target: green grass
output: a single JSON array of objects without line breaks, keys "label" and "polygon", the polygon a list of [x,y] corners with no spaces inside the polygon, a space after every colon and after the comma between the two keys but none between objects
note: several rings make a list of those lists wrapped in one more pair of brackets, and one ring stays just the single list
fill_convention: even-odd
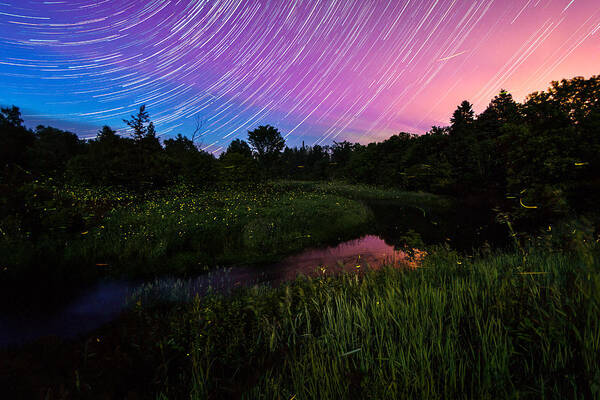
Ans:
[{"label": "green grass", "polygon": [[307,247],[326,244],[349,238],[364,232],[372,217],[370,210],[359,202],[340,196],[320,192],[275,188],[269,185],[262,185],[250,188],[225,188],[206,191],[193,191],[182,187],[130,199],[122,206],[113,207],[89,224],[69,234],[58,234],[53,226],[64,224],[52,211],[48,212],[46,233],[38,238],[7,236],[0,239],[0,253],[5,254],[3,266],[17,277],[21,268],[24,277],[37,269],[50,275],[67,276],[70,280],[86,271],[116,276],[145,277],[167,274],[182,274],[195,273],[218,265],[266,263]]},{"label": "green grass", "polygon": [[297,399],[374,398],[597,398],[600,394],[600,279],[598,258],[568,254],[533,251],[524,264],[521,253],[508,253],[473,259],[461,259],[455,253],[440,251],[426,258],[423,268],[407,271],[389,269],[360,276],[352,275],[298,280],[280,288],[256,287],[240,291],[229,297],[213,295],[183,306],[168,318],[140,305],[137,310],[142,315],[167,328],[157,345],[170,349],[173,363],[182,366],[177,372],[179,379],[162,388],[163,398],[228,398],[235,396],[251,399]]},{"label": "green grass", "polygon": [[74,395],[119,398],[136,394],[143,398],[180,399],[267,399],[506,398],[598,398],[600,394],[600,265],[598,246],[585,242],[575,251],[528,250],[525,259],[520,251],[468,257],[443,249],[430,252],[420,268],[407,270],[389,268],[362,274],[301,278],[277,288],[262,286],[239,289],[227,296],[214,293],[195,299],[184,280],[149,289],[161,292],[163,303],[143,292],[132,301],[129,312],[113,323],[75,342],[46,341],[3,353],[7,365],[5,382],[16,398],[32,397],[33,393],[61,393],[66,390]]},{"label": "green grass", "polygon": [[[59,344],[41,355],[40,368],[32,379],[41,387],[80,393],[86,388],[110,397],[124,397],[129,390],[162,398],[332,399],[337,398],[598,398],[600,394],[600,263],[598,245],[586,236],[562,252],[551,250],[557,246],[469,257],[444,249],[433,250],[418,270],[387,269],[363,273],[298,279],[277,288],[262,286],[236,290],[227,296],[214,293],[202,298],[192,298],[191,287],[181,280],[151,288],[160,293],[162,301],[141,291],[126,316],[80,343]],[[209,264],[268,261],[299,249],[337,239],[365,227],[373,215],[358,199],[399,200],[419,206],[444,205],[443,198],[340,184],[290,183],[283,182],[244,190],[224,189],[194,193],[184,188],[138,197],[92,193],[82,199],[80,215],[99,209],[82,230],[63,235],[50,230],[66,247],[52,248],[54,241],[42,242],[33,249],[43,255],[60,254],[72,267],[104,269],[115,275],[139,276],[193,272]],[[17,368],[23,354],[37,359],[38,347],[16,350],[12,359]],[[33,387],[26,372],[17,372],[23,391]],[[76,202],[77,192],[66,193],[61,203]],[[62,219],[49,209],[51,227]],[[2,250],[20,255],[15,246]]]},{"label": "green grass", "polygon": [[107,217],[101,226],[89,232],[89,239],[81,242],[74,252],[93,254],[97,263],[121,266],[136,275],[168,273],[194,272],[206,266],[270,262],[290,253],[311,246],[332,242],[364,230],[371,217],[370,211],[362,204],[339,196],[298,191],[277,191],[267,187],[244,191],[240,190],[212,191],[175,195],[145,202],[133,208],[118,210]]},{"label": "green grass", "polygon": [[273,183],[274,187],[279,187],[283,189],[300,189],[304,191],[313,191],[335,195],[357,200],[369,201],[378,200],[390,201],[407,206],[415,206],[439,211],[449,209],[454,205],[454,201],[448,197],[422,192],[412,192],[389,188],[384,188],[362,184],[349,184],[341,182],[286,181],[277,181]]},{"label": "green grass", "polygon": [[242,188],[226,187],[210,190],[196,191],[184,186],[171,187],[160,191],[138,194],[108,188],[98,189],[57,185],[49,181],[31,183],[15,199],[15,204],[24,204],[18,213],[0,218],[0,276],[4,282],[20,282],[32,276],[43,276],[44,282],[91,281],[102,275],[137,277],[149,277],[164,274],[190,274],[220,265],[269,263],[308,247],[335,243],[365,233],[374,218],[365,201],[382,200],[422,208],[443,209],[449,207],[451,201],[439,196],[339,183],[297,182],[283,181]]}]

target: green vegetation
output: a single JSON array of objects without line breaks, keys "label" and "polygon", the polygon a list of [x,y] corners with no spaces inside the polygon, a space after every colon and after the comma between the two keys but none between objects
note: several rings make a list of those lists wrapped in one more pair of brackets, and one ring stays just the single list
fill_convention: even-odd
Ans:
[{"label": "green vegetation", "polygon": [[[372,217],[368,208],[360,202],[325,192],[287,189],[270,185],[241,188],[226,188],[200,191],[181,186],[142,195],[128,193],[55,186],[40,183],[33,191],[32,197],[25,203],[29,218],[6,218],[0,222],[3,234],[0,240],[0,250],[6,282],[37,274],[51,275],[56,279],[72,279],[76,276],[106,274],[114,276],[144,277],[171,274],[197,273],[215,265],[270,262],[306,247],[321,245],[352,237],[364,232]],[[41,227],[38,233],[27,230],[28,225]]]},{"label": "green vegetation", "polygon": [[80,141],[75,134],[50,127],[38,126],[34,131],[25,127],[18,107],[2,108],[0,112],[0,158],[3,162],[0,178],[0,192],[10,193],[23,184],[49,176],[58,181],[93,186],[119,186],[140,192],[150,191],[184,182],[195,187],[213,189],[224,183],[245,183],[278,179],[336,181],[374,185],[406,191],[419,191],[452,196],[466,202],[511,213],[522,230],[532,231],[548,223],[584,214],[598,218],[597,205],[600,200],[600,137],[597,133],[600,126],[600,75],[586,79],[579,77],[553,82],[546,91],[532,93],[521,103],[516,102],[508,91],[502,90],[478,116],[468,101],[463,101],[453,113],[448,126],[436,126],[423,135],[402,132],[380,142],[365,145],[346,141],[323,146],[286,147],[284,137],[276,128],[266,125],[247,132],[246,141],[236,138],[218,158],[198,148],[194,140],[202,133],[199,125],[190,139],[180,134],[161,142],[145,105],[127,121],[131,138],[106,126],[99,131],[96,140]]},{"label": "green vegetation", "polygon": [[445,196],[422,192],[411,192],[394,188],[378,187],[365,184],[351,184],[335,181],[328,182],[308,181],[277,181],[274,185],[283,189],[300,189],[304,191],[314,191],[341,196],[352,199],[370,201],[374,200],[391,201],[395,202],[404,206],[417,206],[440,211],[447,210],[456,205],[454,199]]},{"label": "green vegetation", "polygon": [[364,230],[371,217],[369,210],[361,203],[337,196],[314,192],[292,191],[280,191],[266,185],[251,189],[172,193],[169,196],[147,201],[133,207],[119,209],[108,215],[101,226],[89,231],[89,238],[79,241],[73,251],[79,254],[92,254],[97,262],[117,265],[128,270],[137,276],[200,271],[205,266],[269,262],[306,247],[324,244],[359,234]]},{"label": "green vegetation", "polygon": [[75,242],[87,239],[87,234],[82,234],[95,226],[99,226],[107,214],[118,208],[127,207],[140,201],[143,197],[129,191],[106,188],[65,185],[50,178],[45,180],[37,180],[21,185],[15,190],[0,198],[0,208],[1,212],[0,225],[0,288],[4,291],[25,284],[34,286],[37,277],[43,285],[64,281],[66,271],[70,274],[68,280],[75,283],[83,279],[90,269],[83,265],[78,265],[68,271],[65,250]]},{"label": "green vegetation", "polygon": [[346,275],[335,278],[302,279],[277,290],[255,288],[228,298],[216,296],[197,301],[178,317],[171,320],[171,336],[162,340],[175,342],[189,353],[191,397],[205,398],[216,391],[226,398],[228,388],[240,390],[246,398],[367,398],[496,398],[519,397],[591,398],[600,396],[600,263],[570,254],[532,253],[524,265],[520,254],[503,254],[475,260],[464,259],[452,253],[441,252],[429,257],[422,268],[409,272],[389,269],[382,272],[371,272],[362,277]]},{"label": "green vegetation", "polygon": [[[356,274],[301,278],[277,288],[259,286],[237,290],[229,296],[214,294],[196,300],[158,306],[142,296],[130,313],[112,326],[100,331],[82,343],[59,348],[74,360],[55,371],[69,379],[56,379],[74,393],[122,397],[127,391],[147,396],[162,393],[158,398],[246,398],[251,399],[334,398],[597,398],[600,394],[600,278],[599,247],[586,243],[576,252],[553,252],[530,249],[525,260],[521,251],[469,258],[441,248],[426,257],[421,267],[413,270],[387,269]],[[26,393],[40,383],[29,380],[16,387]],[[54,354],[50,346],[41,354]],[[57,359],[49,359],[50,366],[58,363]]]},{"label": "green vegetation", "polygon": [[[166,275],[192,275],[217,265],[267,263],[307,247],[331,243],[377,229],[386,242],[417,247],[430,253],[417,269],[392,269],[298,279],[279,287],[257,286],[193,299],[190,283],[158,284],[132,300],[129,311],[117,321],[77,341],[32,344],[0,353],[0,387],[10,387],[10,398],[55,397],[129,398],[135,396],[169,398],[327,399],[332,398],[600,398],[600,250],[598,246],[600,187],[600,76],[553,82],[548,91],[532,94],[520,105],[504,90],[477,116],[466,100],[453,112],[450,127],[434,127],[423,136],[401,133],[377,144],[334,143],[330,146],[288,148],[279,130],[267,125],[248,132],[248,141],[234,140],[219,158],[199,149],[192,138],[181,136],[161,141],[144,106],[128,121],[130,139],[105,126],[94,141],[81,141],[75,134],[50,127],[25,128],[18,107],[0,109],[0,290],[2,307],[21,310],[32,292],[47,301],[100,277],[145,278]],[[503,240],[487,241],[486,230],[512,240],[512,248],[499,250]],[[426,243],[447,243],[446,247],[424,248]],[[492,215],[507,228],[496,231]]]}]

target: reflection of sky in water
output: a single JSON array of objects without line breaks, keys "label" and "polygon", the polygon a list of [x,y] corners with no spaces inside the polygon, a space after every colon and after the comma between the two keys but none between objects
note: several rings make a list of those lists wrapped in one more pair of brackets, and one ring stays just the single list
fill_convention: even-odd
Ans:
[{"label": "reflection of sky in water", "polygon": [[355,266],[378,268],[384,264],[397,266],[406,265],[407,255],[387,244],[379,237],[370,235],[331,247],[319,249],[309,249],[299,254],[291,256],[280,262],[266,267],[239,266],[219,269],[190,280],[167,278],[140,285],[132,282],[117,281],[100,283],[75,300],[66,307],[53,313],[35,314],[12,316],[0,316],[0,346],[5,346],[11,343],[26,342],[44,336],[72,337],[94,329],[112,320],[122,311],[132,294],[147,301],[173,300],[192,297],[195,293],[205,293],[209,288],[222,293],[238,286],[269,282],[276,284],[295,278],[298,274],[313,275],[319,273],[319,266],[327,267],[328,272],[344,270],[358,270]]},{"label": "reflection of sky in water", "polygon": [[369,235],[362,238],[342,243],[336,246],[322,249],[311,249],[290,257],[279,263],[273,269],[278,276],[272,280],[277,281],[292,279],[298,274],[312,275],[318,267],[322,266],[331,269],[339,269],[350,270],[358,266],[376,268],[386,265],[393,265],[406,264],[407,254],[385,243],[383,239],[373,235]]}]

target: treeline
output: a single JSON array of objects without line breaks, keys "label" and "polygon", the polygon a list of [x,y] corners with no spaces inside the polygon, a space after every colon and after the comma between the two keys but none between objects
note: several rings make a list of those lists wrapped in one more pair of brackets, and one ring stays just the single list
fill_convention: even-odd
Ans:
[{"label": "treeline", "polygon": [[579,77],[552,83],[546,91],[531,93],[523,103],[517,103],[507,91],[501,91],[481,114],[475,115],[471,103],[463,101],[453,113],[450,126],[433,128],[424,135],[401,133],[382,142],[365,145],[345,141],[326,146],[287,147],[278,129],[267,125],[248,132],[247,140],[235,139],[218,158],[198,148],[193,141],[181,135],[161,142],[144,106],[127,121],[130,137],[122,136],[106,125],[94,140],[80,140],[75,134],[40,125],[34,131],[25,127],[18,107],[3,108],[0,117],[0,153],[2,164],[1,184],[5,188],[43,177],[90,185],[123,186],[139,190],[158,188],[181,182],[201,187],[227,183],[255,182],[262,179],[341,180],[453,195],[542,218],[560,216],[573,212],[595,212],[600,196],[600,75],[587,79]]}]

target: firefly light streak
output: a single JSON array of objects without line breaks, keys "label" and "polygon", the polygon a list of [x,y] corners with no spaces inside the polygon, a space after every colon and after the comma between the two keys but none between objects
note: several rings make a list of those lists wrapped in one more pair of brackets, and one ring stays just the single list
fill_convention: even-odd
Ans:
[{"label": "firefly light streak", "polygon": [[235,137],[244,137],[247,130],[266,123],[279,127],[289,143],[326,144],[334,140],[369,141],[381,139],[400,131],[423,132],[434,124],[446,124],[453,109],[464,99],[470,100],[480,112],[501,87],[509,90],[519,100],[532,91],[545,89],[551,80],[600,73],[600,5],[597,0],[159,0],[0,0],[0,103],[20,105],[27,120],[49,123],[61,127],[75,126],[78,133],[91,134],[104,123],[123,129],[123,120],[145,103],[161,135],[189,134],[197,115],[204,120],[202,141],[208,151],[218,152]]}]

